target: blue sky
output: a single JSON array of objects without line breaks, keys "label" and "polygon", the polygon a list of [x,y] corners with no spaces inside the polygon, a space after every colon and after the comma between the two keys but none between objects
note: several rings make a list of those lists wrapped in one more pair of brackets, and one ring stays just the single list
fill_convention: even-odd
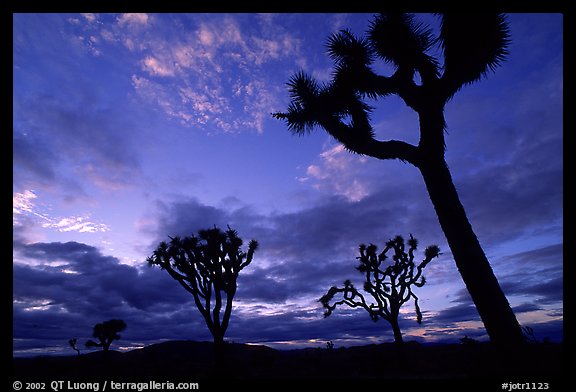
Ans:
[{"label": "blue sky", "polygon": [[[437,243],[443,254],[426,268],[427,284],[418,291],[425,320],[420,327],[408,303],[400,324],[407,338],[426,342],[455,341],[466,335],[486,340],[482,325],[460,278],[417,169],[406,164],[351,155],[320,129],[306,137],[295,136],[269,114],[285,110],[289,102],[286,81],[301,68],[322,82],[330,79],[332,63],[325,52],[328,35],[345,27],[362,36],[370,23],[371,14],[27,14],[13,15],[13,294],[15,355],[68,352],[68,338],[89,339],[94,323],[121,317],[129,324],[119,345],[126,349],[169,339],[211,339],[189,295],[161,270],[148,268],[145,261],[157,244],[172,235],[189,235],[204,227],[232,225],[246,241],[255,237],[262,245],[240,278],[235,310],[227,336],[229,340],[282,347],[323,346],[328,339],[340,345],[393,341],[392,331],[384,321],[373,323],[363,311],[338,311],[326,320],[317,299],[331,286],[361,279],[354,268],[358,244],[372,242],[381,246],[397,234],[419,238],[421,247]],[[489,77],[458,92],[446,107],[448,165],[469,218],[521,324],[532,327],[537,337],[561,340],[563,312],[562,298],[563,196],[563,19],[561,14],[509,14],[511,41],[509,58]],[[396,97],[377,102],[372,121],[379,138],[418,142],[417,116]],[[418,15],[418,19],[437,27],[438,21],[433,15]],[[380,72],[390,72],[388,65],[378,65]]]}]

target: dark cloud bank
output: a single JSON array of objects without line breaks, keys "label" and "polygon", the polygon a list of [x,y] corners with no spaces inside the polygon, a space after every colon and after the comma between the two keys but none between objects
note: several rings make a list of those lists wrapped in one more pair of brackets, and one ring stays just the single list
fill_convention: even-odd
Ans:
[{"label": "dark cloud bank", "polygon": [[[235,309],[227,335],[230,341],[267,343],[292,341],[320,346],[330,339],[341,345],[393,341],[390,327],[383,321],[373,323],[363,311],[341,310],[324,320],[321,305],[316,301],[331,285],[340,285],[345,278],[360,279],[354,268],[358,243],[373,242],[380,245],[396,234],[408,236],[409,228],[416,228],[413,234],[420,239],[421,251],[427,244],[438,243],[444,254],[430,265],[427,275],[429,287],[441,289],[445,285],[454,288],[444,309],[432,312],[424,308],[424,322],[421,327],[413,320],[413,310],[406,304],[410,311],[400,323],[408,339],[424,341],[456,341],[465,335],[485,339],[478,315],[461,282],[441,233],[429,208],[413,202],[409,193],[397,196],[396,208],[388,208],[380,201],[394,197],[382,190],[356,203],[334,196],[322,204],[296,212],[264,216],[247,207],[239,207],[230,211],[202,204],[194,199],[184,199],[170,204],[160,203],[158,210],[157,242],[150,244],[149,252],[169,235],[188,235],[202,228],[231,225],[246,242],[255,237],[261,244],[253,262],[240,277]],[[106,319],[121,318],[129,324],[120,345],[132,347],[170,339],[211,340],[210,336],[189,295],[163,271],[145,265],[129,266],[89,245],[75,242],[58,243],[27,243],[15,235],[14,246],[15,261],[13,277],[14,355],[32,354],[41,351],[68,352],[67,340],[73,337],[88,339],[93,325]],[[533,325],[538,336],[561,340],[562,322],[562,244],[510,255],[493,263],[507,295],[522,299],[515,308],[516,314],[537,311],[559,316],[556,321]],[[511,264],[524,266],[522,270],[513,272],[508,268]]]}]

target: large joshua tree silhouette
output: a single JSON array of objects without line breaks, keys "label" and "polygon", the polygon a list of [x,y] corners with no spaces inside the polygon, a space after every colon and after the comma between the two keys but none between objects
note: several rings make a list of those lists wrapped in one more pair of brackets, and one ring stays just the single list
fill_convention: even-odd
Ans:
[{"label": "large joshua tree silhouette", "polygon": [[[461,203],[445,159],[445,129],[444,106],[464,86],[479,80],[495,69],[506,58],[509,41],[509,31],[505,16],[500,14],[476,13],[472,14],[442,14],[438,36],[426,25],[416,22],[412,14],[382,14],[375,16],[364,38],[359,38],[346,29],[330,36],[327,44],[328,54],[335,63],[332,81],[326,84],[320,84],[307,74],[301,71],[292,76],[288,83],[291,101],[286,112],[272,115],[285,121],[289,129],[296,134],[311,132],[317,125],[325,130],[351,152],[384,160],[397,159],[417,167],[420,171],[458,269],[477,309],[492,342],[499,345],[520,344],[523,340],[520,326],[495,276]],[[370,122],[371,107],[366,103],[367,99],[375,100],[393,94],[398,96],[419,115],[420,138],[418,145],[396,140],[377,140]],[[393,65],[395,71],[389,76],[378,75],[371,67],[377,59]],[[438,43],[442,49],[443,64],[429,53]]]},{"label": "large joshua tree silhouette", "polygon": [[237,281],[240,271],[250,264],[258,245],[257,241],[253,240],[249,243],[247,252],[242,251],[243,240],[238,236],[237,232],[229,227],[225,232],[215,227],[213,229],[199,230],[198,236],[180,237],[171,238],[170,243],[161,242],[151,257],[146,258],[150,266],[156,265],[163,269],[193,296],[196,305],[213,337],[215,352],[218,357],[222,354],[225,333],[228,327],[233,306],[233,301],[237,288]]}]

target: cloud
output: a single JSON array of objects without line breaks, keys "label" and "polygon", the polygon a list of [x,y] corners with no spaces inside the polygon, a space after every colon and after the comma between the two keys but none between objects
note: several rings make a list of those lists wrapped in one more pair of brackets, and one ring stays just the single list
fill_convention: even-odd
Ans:
[{"label": "cloud", "polygon": [[[193,198],[184,198],[168,203],[158,203],[156,235],[159,241],[165,239],[167,235],[188,235],[202,228],[215,226],[224,227],[228,224],[239,231],[240,235],[259,240],[268,254],[279,263],[285,260],[314,260],[321,256],[331,258],[325,254],[340,255],[342,251],[349,256],[355,255],[358,244],[368,242],[383,243],[397,234],[407,235],[411,232],[424,243],[441,243],[442,235],[437,225],[432,211],[420,214],[421,207],[412,204],[413,200],[406,195],[398,191],[389,193],[384,191],[367,197],[359,202],[351,202],[344,198],[335,196],[326,199],[323,203],[294,212],[265,215],[246,207],[229,210],[203,204]],[[390,200],[390,204],[381,202],[384,198]],[[415,226],[419,228],[418,232],[414,231]],[[418,226],[411,222],[419,222]]]},{"label": "cloud", "polygon": [[[371,242],[381,245],[395,234],[413,233],[422,245],[437,243],[444,254],[427,269],[427,284],[419,293],[425,313],[425,328],[428,338],[445,339],[452,330],[458,339],[466,334],[472,337],[486,339],[477,311],[454,265],[433,212],[423,213],[422,207],[400,191],[394,195],[398,198],[383,197],[382,191],[356,202],[337,197],[329,198],[322,204],[291,213],[264,215],[245,209],[230,212],[201,204],[190,199],[164,206],[156,233],[189,233],[197,227],[229,224],[238,230],[242,237],[258,239],[261,245],[254,259],[251,271],[245,275],[245,294],[247,299],[259,300],[261,304],[287,303],[296,298],[310,306],[332,285],[340,285],[345,279],[362,280],[354,269],[358,243]],[[515,302],[514,309],[519,314],[540,311],[545,305],[556,310],[562,300],[562,245],[554,245],[492,258],[492,262],[506,295]],[[437,292],[445,292],[455,304],[441,309],[435,305]],[[552,322],[551,318],[542,314],[541,322]],[[411,333],[419,333],[417,327],[409,328]],[[390,204],[380,202],[386,199]]]},{"label": "cloud", "polygon": [[160,63],[160,61],[153,57],[149,56],[144,58],[142,62],[143,69],[151,75],[154,76],[159,76],[163,77],[170,76],[174,76],[174,71],[172,68],[165,64]]},{"label": "cloud", "polygon": [[479,321],[480,319],[479,315],[477,310],[471,301],[467,301],[466,303],[461,303],[457,305],[452,306],[441,311],[437,314],[433,316],[433,322],[436,323],[452,323],[470,321]]},{"label": "cloud", "polygon": [[122,27],[126,25],[131,26],[144,26],[148,25],[149,21],[149,16],[144,13],[125,13],[117,18],[118,25]]},{"label": "cloud", "polygon": [[[343,198],[333,198],[329,204],[289,214],[263,215],[241,204],[231,211],[204,205],[193,199],[158,204],[158,225],[155,232],[159,241],[166,240],[168,235],[189,235],[201,228],[230,224],[246,240],[256,237],[261,245],[252,264],[241,273],[236,301],[237,306],[228,336],[235,341],[263,342],[333,338],[356,343],[366,336],[382,339],[388,327],[385,323],[373,324],[365,314],[342,312],[343,319],[338,322],[340,316],[324,321],[321,307],[317,300],[330,286],[341,284],[343,280],[357,275],[354,267],[357,243],[372,240],[374,224],[382,224],[381,220],[372,218],[374,211],[367,198],[360,203],[351,203]],[[103,255],[96,247],[76,242],[58,243],[24,243],[15,238],[14,291],[15,327],[18,339],[45,337],[51,341],[88,333],[92,324],[108,318],[119,317],[125,319],[135,331],[131,341],[147,342],[163,338],[209,339],[209,335],[191,301],[191,297],[168,276],[160,270],[123,265],[115,257]],[[84,333],[78,324],[75,328],[61,327],[81,319]],[[353,227],[358,231],[351,236],[343,227]],[[17,350],[33,345],[23,340]],[[150,251],[159,243],[155,242],[150,245]],[[182,320],[182,325],[175,325],[176,320]]]},{"label": "cloud", "polygon": [[[380,203],[381,195],[354,202],[335,197],[324,204],[291,213],[263,215],[237,202],[234,210],[227,210],[202,204],[193,198],[158,204],[158,226],[153,228],[159,242],[169,235],[188,235],[202,228],[230,224],[245,240],[256,238],[261,243],[253,262],[241,273],[233,316],[227,337],[233,341],[266,343],[278,347],[286,347],[288,341],[315,346],[331,339],[339,345],[392,341],[390,326],[383,321],[375,323],[362,311],[341,309],[325,320],[318,299],[330,286],[341,284],[344,279],[361,279],[354,268],[358,241],[382,243],[373,233],[398,229],[399,218],[390,227],[380,217],[391,213]],[[209,340],[210,336],[188,294],[161,270],[129,266],[91,246],[75,242],[61,243],[22,243],[16,239],[14,248],[19,260],[35,260],[34,264],[14,263],[14,298],[15,342],[17,350],[35,346],[30,340],[43,338],[47,343],[74,336],[86,336],[93,324],[112,317],[121,317],[129,323],[125,344],[143,345],[162,339],[186,339]],[[407,339],[457,341],[465,335],[482,340],[486,339],[478,314],[465,288],[449,291],[453,305],[437,309],[428,308],[424,289],[447,289],[446,284],[436,284],[445,272],[441,267],[434,272],[432,264],[427,274],[429,284],[420,291],[425,324],[417,325],[410,305],[401,316],[401,327]],[[524,275],[511,275],[500,280],[507,295],[520,296],[524,300],[513,308],[518,315],[540,314],[538,323],[531,322],[538,334],[557,340],[561,329],[556,321],[558,316],[547,316],[542,313],[547,305],[548,313],[557,312],[553,300],[561,300],[561,283],[559,279],[551,279],[535,285],[527,285]],[[534,273],[534,268],[555,269],[559,246],[510,255],[500,263],[527,261],[526,276]],[[155,240],[149,251],[158,244]]]},{"label": "cloud", "polygon": [[533,278],[520,275],[514,277],[514,281],[503,279],[502,288],[509,296],[518,296],[536,298],[535,302],[539,304],[555,304],[562,303],[563,297],[563,277],[558,277],[541,281],[536,283]]},{"label": "cloud", "polygon": [[91,23],[97,20],[98,18],[96,14],[92,13],[82,13],[81,15],[84,17],[87,22]]},{"label": "cloud", "polygon": [[535,304],[531,303],[526,303],[519,305],[512,308],[512,309],[515,314],[526,313],[541,310],[541,309],[542,308]]},{"label": "cloud", "polygon": [[285,303],[290,297],[291,293],[289,288],[283,281],[271,278],[266,270],[259,268],[254,272],[250,273],[247,271],[239,276],[238,283],[237,302],[260,303],[272,304]]},{"label": "cloud", "polygon": [[[523,164],[520,160],[501,167],[486,167],[469,176],[460,179],[459,184],[461,198],[469,213],[469,217],[477,231],[478,235],[486,241],[492,242],[510,240],[529,233],[537,228],[559,234],[562,220],[562,201],[563,197],[562,186],[563,171],[561,165],[548,165],[544,160],[541,165],[529,171],[522,169]],[[493,230],[496,224],[499,230]],[[543,143],[542,148],[547,148]],[[498,222],[494,221],[498,216]],[[509,207],[514,204],[514,208]]]},{"label": "cloud", "polygon": [[539,273],[548,274],[552,272],[556,275],[562,275],[563,265],[563,243],[557,243],[555,244],[548,245],[541,247],[536,247],[532,249],[524,250],[502,257],[498,264],[500,268],[504,268],[505,266],[509,266],[507,273],[518,272],[515,266],[522,265],[525,270],[534,270]]},{"label": "cloud", "polygon": [[[124,14],[111,21],[109,16],[102,15],[98,24],[90,23],[75,30],[77,40],[84,45],[90,42],[90,51],[106,56],[114,55],[115,51],[128,49],[137,64],[124,64],[129,69],[139,68],[140,72],[132,74],[133,87],[146,103],[157,106],[170,118],[177,120],[183,125],[212,131],[240,132],[250,128],[262,133],[270,113],[278,109],[279,103],[278,97],[283,81],[271,84],[268,76],[278,74],[281,67],[287,76],[289,70],[283,60],[292,60],[301,56],[301,42],[293,33],[279,25],[271,25],[261,18],[256,19],[256,24],[241,15],[218,14],[199,18],[192,14],[172,15],[155,19],[145,14]],[[231,90],[236,91],[236,102],[229,101],[227,97]],[[184,25],[189,34],[181,34]],[[234,80],[228,77],[234,73]]]},{"label": "cloud", "polygon": [[345,149],[343,145],[339,144],[324,150],[320,155],[318,163],[309,165],[306,170],[306,176],[298,179],[302,182],[313,182],[312,186],[316,189],[343,196],[350,201],[360,201],[368,195],[370,187],[361,174],[363,170],[360,166],[366,163],[368,158],[351,154]]},{"label": "cloud", "polygon": [[[15,248],[22,258],[36,260],[34,265],[14,263],[14,339],[16,352],[24,352],[33,346],[58,351],[50,345],[64,342],[71,337],[88,338],[93,324],[109,318],[123,318],[128,324],[128,329],[123,336],[131,342],[147,343],[164,339],[184,339],[209,340],[210,336],[188,293],[162,271],[152,268],[138,268],[122,264],[114,257],[103,255],[97,248],[77,242],[61,243],[40,243],[28,244],[16,243]],[[240,286],[237,298],[237,311],[233,317],[229,338],[243,341],[288,340],[292,334],[303,337],[308,336],[307,332],[292,330],[304,317],[310,319],[313,315],[307,310],[294,311],[294,306],[281,305],[287,298],[278,298],[277,285],[256,275],[248,274],[240,277]],[[272,317],[267,310],[260,315],[254,311],[254,306],[265,306],[276,311]],[[252,309],[245,313],[241,310],[247,308]],[[259,325],[258,331],[254,329],[254,325]]]},{"label": "cloud", "polygon": [[20,258],[34,261],[33,266],[15,262],[13,276],[14,322],[15,338],[42,339],[48,337],[54,339],[68,339],[74,336],[86,336],[96,322],[115,317],[124,318],[132,328],[137,329],[141,325],[159,320],[167,323],[153,326],[155,328],[172,330],[168,322],[178,311],[187,312],[192,319],[193,307],[190,296],[186,293],[170,278],[160,271],[149,268],[139,268],[122,264],[115,257],[103,255],[97,248],[77,242],[57,243],[41,243],[25,244],[16,242],[14,247]]},{"label": "cloud", "polygon": [[39,225],[44,228],[53,229],[62,232],[73,232],[86,233],[105,232],[110,230],[108,225],[91,221],[89,213],[83,216],[55,217],[51,216],[44,207],[37,205],[38,194],[28,189],[21,193],[17,192],[13,193],[13,222],[15,227],[21,227],[26,226],[29,228],[36,225]]},{"label": "cloud", "polygon": [[[14,71],[14,113],[13,136],[14,182],[18,191],[34,188],[53,189],[56,184],[65,184],[71,194],[84,193],[77,178],[88,178],[103,189],[116,189],[131,183],[139,177],[140,171],[139,161],[132,142],[135,129],[135,112],[126,98],[114,95],[116,91],[109,86],[124,82],[118,74],[102,73],[102,64],[86,61],[86,54],[66,39],[73,33],[65,28],[67,23],[54,16],[37,19],[37,15],[21,16],[16,21],[15,64],[21,64]],[[103,51],[104,40],[94,31],[101,23],[92,22],[78,27],[86,42],[90,41],[99,51]],[[50,45],[40,45],[43,33],[62,30],[64,35],[58,35],[49,40]]]},{"label": "cloud", "polygon": [[[321,309],[317,308],[299,307],[295,304],[285,308],[278,308],[276,314],[264,315],[253,315],[257,312],[251,311],[250,318],[242,318],[238,317],[231,321],[230,328],[230,339],[274,345],[270,343],[291,341],[314,347],[325,347],[325,341],[334,340],[339,343],[342,339],[356,344],[360,341],[364,344],[372,340],[380,343],[392,340],[391,329],[387,323],[382,321],[375,323],[364,312],[348,312],[336,313],[327,319],[323,318]],[[289,348],[286,344],[283,348]]]},{"label": "cloud", "polygon": [[[243,273],[238,291],[239,301],[257,301],[261,304],[278,304],[294,301],[318,306],[317,300],[332,286],[341,285],[344,280],[351,279],[361,287],[361,276],[354,268],[358,252],[357,248],[360,243],[374,243],[380,245],[397,234],[409,235],[410,217],[403,209],[390,210],[380,202],[382,195],[376,195],[357,202],[350,202],[344,198],[334,197],[325,203],[296,212],[266,215],[242,206],[230,210],[204,205],[194,199],[183,199],[169,203],[160,203],[158,213],[154,220],[158,222],[156,227],[151,228],[157,239],[152,245],[155,246],[169,236],[193,234],[202,228],[216,226],[224,228],[228,225],[237,230],[240,236],[246,240],[253,238],[259,240],[260,246],[251,265]],[[438,227],[434,225],[434,216],[427,220],[420,219],[418,228],[420,235],[414,231],[415,236],[421,240],[421,244],[440,243],[442,249],[447,247],[442,243]],[[454,266],[449,258],[443,258],[440,266],[431,266],[427,275],[430,282],[452,281],[457,278]]]},{"label": "cloud", "polygon": [[63,218],[55,222],[46,223],[42,224],[42,227],[55,229],[61,232],[65,232],[76,231],[83,233],[105,232],[109,230],[108,226],[104,224],[99,224],[92,222],[88,221],[86,217],[69,217],[67,218]]},{"label": "cloud", "polygon": [[50,189],[54,183],[64,184],[76,193],[81,186],[78,177],[89,179],[102,190],[113,190],[123,188],[132,184],[140,177],[140,163],[130,139],[134,128],[130,121],[117,108],[109,107],[96,111],[87,108],[102,102],[98,96],[81,97],[79,101],[65,99],[65,91],[72,86],[61,86],[63,95],[47,98],[40,95],[34,96],[27,107],[19,107],[15,110],[14,141],[15,184],[19,189],[40,186],[44,189]]},{"label": "cloud", "polygon": [[500,281],[502,289],[508,297],[515,302],[525,302],[529,300],[531,304],[537,305],[543,309],[550,306],[561,310],[563,299],[563,268],[563,244],[553,244],[515,253],[497,259],[493,266],[500,272]]},{"label": "cloud", "polygon": [[13,164],[15,172],[19,181],[28,182],[34,179],[41,179],[46,183],[53,181],[57,176],[55,171],[54,162],[58,160],[57,154],[33,135],[17,133],[13,137]]},{"label": "cloud", "polygon": [[35,204],[31,201],[37,198],[37,196],[33,191],[27,190],[22,193],[15,193],[13,196],[13,214],[33,213],[33,205]]}]

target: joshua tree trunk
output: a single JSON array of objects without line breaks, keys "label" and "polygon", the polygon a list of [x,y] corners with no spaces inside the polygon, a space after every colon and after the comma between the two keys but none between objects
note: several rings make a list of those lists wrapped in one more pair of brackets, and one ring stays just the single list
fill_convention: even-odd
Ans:
[{"label": "joshua tree trunk", "polygon": [[215,333],[213,340],[215,346],[219,347],[223,346],[224,342],[224,334],[219,331],[220,332]]},{"label": "joshua tree trunk", "polygon": [[443,102],[435,104],[422,105],[418,109],[421,137],[418,149],[418,158],[414,163],[420,170],[440,224],[453,255],[457,267],[477,309],[491,341],[496,345],[503,346],[520,344],[524,341],[521,328],[503,292],[488,260],[468,219],[461,203],[444,156],[444,143],[445,121],[443,114]]},{"label": "joshua tree trunk", "polygon": [[397,317],[391,319],[390,322],[391,325],[393,330],[394,338],[395,343],[399,344],[403,344],[403,339],[401,330],[399,326],[398,319]]},{"label": "joshua tree trunk", "polygon": [[225,364],[224,359],[224,335],[223,331],[214,332],[213,337],[213,341],[214,345],[213,347],[215,364],[219,367],[223,366]]},{"label": "joshua tree trunk", "polygon": [[443,159],[427,159],[425,163],[419,166],[421,172],[441,226],[453,255],[456,265],[469,292],[492,342],[497,345],[501,346],[521,344],[523,340],[521,329],[485,255],[483,250],[470,224],[453,183],[448,167]]}]

